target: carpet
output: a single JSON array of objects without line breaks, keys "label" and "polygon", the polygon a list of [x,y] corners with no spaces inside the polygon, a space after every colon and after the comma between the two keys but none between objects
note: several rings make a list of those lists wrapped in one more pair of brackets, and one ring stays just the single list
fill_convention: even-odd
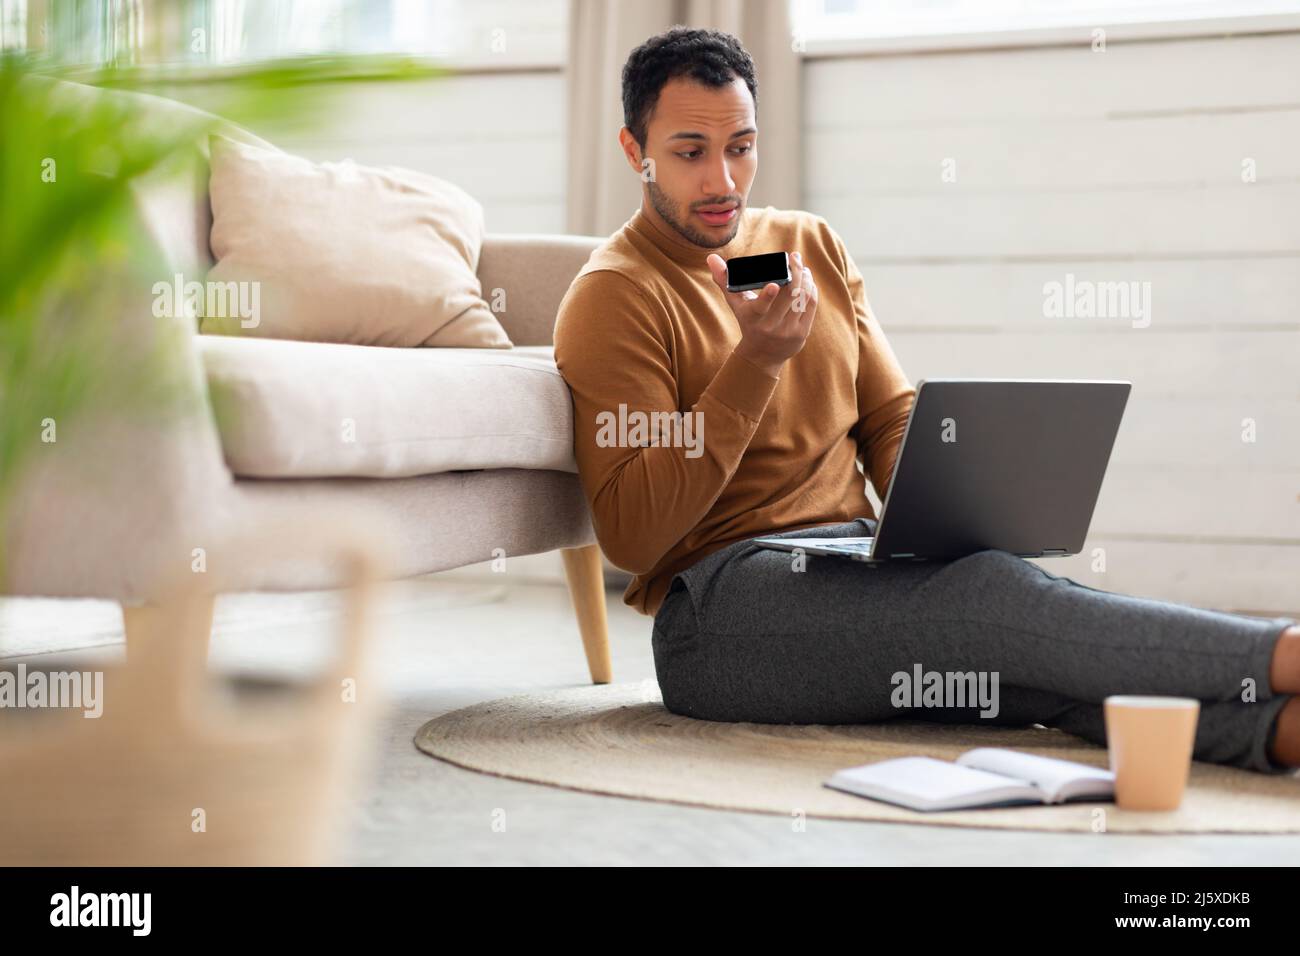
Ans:
[{"label": "carpet", "polygon": [[869,725],[783,725],[702,721],[675,715],[664,709],[656,681],[588,686],[494,700],[447,713],[424,723],[415,736],[416,747],[431,756],[468,769],[503,777],[598,794],[786,816],[985,828],[1076,832],[1169,833],[1300,833],[1300,775],[1270,775],[1194,761],[1185,800],[1175,812],[1122,811],[1109,801],[923,813],[839,792],[821,785],[835,770],[900,756],[923,755],[948,760],[973,747],[1006,747],[1098,766],[1108,766],[1106,749],[1055,729],[942,724],[899,720]]}]

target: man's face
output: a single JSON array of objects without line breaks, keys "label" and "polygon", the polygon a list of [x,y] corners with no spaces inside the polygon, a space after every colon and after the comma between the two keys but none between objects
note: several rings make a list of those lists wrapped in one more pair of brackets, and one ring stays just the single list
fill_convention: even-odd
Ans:
[{"label": "man's face", "polygon": [[[645,196],[654,214],[688,241],[707,248],[721,247],[736,237],[745,203],[757,169],[756,128],[753,100],[744,81],[737,76],[730,85],[714,89],[682,76],[665,83],[648,122],[644,157],[654,161],[652,178],[629,131],[625,127],[620,138],[630,163],[643,175]],[[730,210],[710,215],[711,209]]]}]

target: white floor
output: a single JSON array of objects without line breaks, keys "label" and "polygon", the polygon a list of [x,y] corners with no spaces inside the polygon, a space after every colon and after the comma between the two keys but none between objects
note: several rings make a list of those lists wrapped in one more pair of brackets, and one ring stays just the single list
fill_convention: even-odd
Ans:
[{"label": "white floor", "polygon": [[[376,732],[374,758],[346,827],[344,864],[878,864],[1279,865],[1300,860],[1300,836],[1150,836],[1038,834],[905,825],[809,820],[800,833],[782,816],[714,811],[578,793],[468,772],[425,756],[411,742],[417,727],[434,715],[494,697],[587,683],[586,668],[565,590],[555,585],[435,577],[395,585],[384,599],[374,651],[389,703]],[[319,665],[336,605],[333,595],[235,595],[219,602],[211,659],[223,671],[290,675]],[[6,667],[24,661],[51,667],[116,659],[122,653],[117,608],[105,602],[0,601],[0,657]],[[631,682],[653,677],[649,622],[609,595],[615,680]]]}]

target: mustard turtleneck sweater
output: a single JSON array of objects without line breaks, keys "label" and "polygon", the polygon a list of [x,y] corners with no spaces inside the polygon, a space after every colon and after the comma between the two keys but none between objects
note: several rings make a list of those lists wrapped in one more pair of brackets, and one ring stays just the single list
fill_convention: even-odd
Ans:
[{"label": "mustard turtleneck sweater", "polygon": [[[883,501],[915,394],[866,300],[863,279],[838,236],[822,217],[805,212],[745,207],[736,237],[728,245],[709,250],[657,225],[640,210],[589,258],[561,303],[555,333],[555,357],[573,396],[576,460],[599,543],[612,563],[636,575],[623,599],[644,614],[655,614],[675,573],[728,544],[754,536],[875,516],[866,492],[862,466]],[[775,251],[800,252],[818,287],[819,305],[807,342],[775,378],[733,352],[742,332],[705,262],[711,252],[726,258]]]}]

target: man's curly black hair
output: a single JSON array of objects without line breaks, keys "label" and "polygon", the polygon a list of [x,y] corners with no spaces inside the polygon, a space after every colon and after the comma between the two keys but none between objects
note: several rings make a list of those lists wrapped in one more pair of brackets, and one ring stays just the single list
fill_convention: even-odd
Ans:
[{"label": "man's curly black hair", "polygon": [[753,60],[735,36],[717,30],[693,28],[677,25],[651,38],[631,52],[622,70],[622,94],[625,124],[641,148],[645,148],[648,122],[662,88],[670,79],[685,75],[707,87],[718,88],[729,85],[737,76],[744,81],[753,97],[757,116],[758,93]]}]

